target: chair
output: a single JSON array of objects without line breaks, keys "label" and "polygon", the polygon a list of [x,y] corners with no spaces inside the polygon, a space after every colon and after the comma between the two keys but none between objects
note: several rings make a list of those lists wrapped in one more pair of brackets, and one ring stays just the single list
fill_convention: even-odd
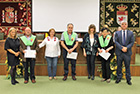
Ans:
[{"label": "chair", "polygon": [[37,39],[40,40],[44,40],[45,37],[44,34],[36,34]]},{"label": "chair", "polygon": [[0,33],[0,40],[4,40],[4,33]]}]

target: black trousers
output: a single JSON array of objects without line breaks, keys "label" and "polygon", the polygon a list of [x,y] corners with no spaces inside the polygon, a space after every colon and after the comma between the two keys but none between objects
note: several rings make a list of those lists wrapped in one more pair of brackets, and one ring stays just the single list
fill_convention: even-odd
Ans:
[{"label": "black trousers", "polygon": [[95,72],[95,55],[87,55],[86,59],[87,61],[87,65],[88,73],[90,76],[94,76]]},{"label": "black trousers", "polygon": [[125,66],[126,70],[126,78],[129,82],[131,79],[130,66],[131,56],[129,56],[124,53],[120,54],[122,55],[117,56],[117,79],[121,79],[122,77],[122,62],[124,61]]},{"label": "black trousers", "polygon": [[33,80],[35,79],[34,69],[35,65],[35,59],[28,58],[27,58],[25,63],[24,61],[25,74],[24,79],[28,81],[29,80],[28,73],[28,67],[30,63],[30,79]]},{"label": "black trousers", "polygon": [[68,59],[67,56],[67,51],[63,50],[63,54],[64,64],[64,76],[68,76],[69,68],[68,70],[69,65],[69,61],[71,61],[71,64],[72,76],[75,76],[76,75],[75,70],[76,72],[76,60],[72,59]]},{"label": "black trousers", "polygon": [[101,57],[102,69],[102,75],[104,79],[110,79],[111,72],[110,67],[110,58],[107,60],[106,60],[102,58]]}]

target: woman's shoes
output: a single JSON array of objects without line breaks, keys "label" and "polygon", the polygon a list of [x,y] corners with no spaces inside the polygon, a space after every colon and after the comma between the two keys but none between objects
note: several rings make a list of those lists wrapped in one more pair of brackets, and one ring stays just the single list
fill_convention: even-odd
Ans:
[{"label": "woman's shoes", "polygon": [[101,81],[101,82],[105,82],[106,81],[108,83],[112,82],[111,81],[111,79],[107,79],[107,81],[104,77]]},{"label": "woman's shoes", "polygon": [[12,85],[16,85],[16,83],[15,82],[11,82]]},{"label": "woman's shoes", "polygon": [[93,77],[92,75],[91,80],[94,80],[94,76]]},{"label": "woman's shoes", "polygon": [[58,79],[56,77],[52,77],[56,80]]},{"label": "woman's shoes", "polygon": [[94,80],[94,76],[91,77],[91,75],[88,75],[88,79]]},{"label": "woman's shoes", "polygon": [[88,79],[92,78],[90,77],[92,76],[88,75]]},{"label": "woman's shoes", "polygon": [[56,80],[58,79],[55,77],[49,77],[49,80],[55,79]]},{"label": "woman's shoes", "polygon": [[107,80],[103,78],[101,81],[102,82],[106,81]]},{"label": "woman's shoes", "polygon": [[14,80],[11,80],[11,84],[13,85],[17,85],[16,84]]},{"label": "woman's shoes", "polygon": [[111,82],[111,79],[107,79],[106,82],[109,83]]},{"label": "woman's shoes", "polygon": [[15,80],[11,80],[11,84],[14,85],[18,84],[19,82]]},{"label": "woman's shoes", "polygon": [[49,80],[52,80],[52,77],[49,77]]}]

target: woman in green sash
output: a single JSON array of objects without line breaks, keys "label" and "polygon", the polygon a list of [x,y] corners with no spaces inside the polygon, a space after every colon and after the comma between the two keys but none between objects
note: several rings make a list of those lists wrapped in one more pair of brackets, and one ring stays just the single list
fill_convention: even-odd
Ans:
[{"label": "woman in green sash", "polygon": [[102,34],[99,38],[99,48],[98,49],[99,53],[102,53],[103,52],[103,48],[107,54],[108,51],[111,55],[107,60],[102,57],[101,56],[102,69],[102,73],[103,79],[101,80],[102,82],[107,81],[108,84],[111,80],[110,77],[111,72],[110,67],[110,61],[114,54],[114,45],[112,36],[108,35],[108,29],[107,28],[103,28],[101,31]]}]

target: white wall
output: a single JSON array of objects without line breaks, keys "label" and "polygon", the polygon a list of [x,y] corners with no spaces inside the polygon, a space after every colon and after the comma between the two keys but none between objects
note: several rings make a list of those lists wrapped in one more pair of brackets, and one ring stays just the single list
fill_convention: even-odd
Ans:
[{"label": "white wall", "polygon": [[66,28],[68,23],[73,23],[74,25],[74,31],[79,32],[87,32],[88,30],[88,26],[91,24],[95,24],[98,32],[99,30],[99,4],[100,0],[32,0],[32,13],[33,11],[32,18],[33,16],[32,21],[33,30],[34,32],[43,31],[47,31],[51,28],[55,28],[55,30],[59,32],[60,31],[65,31],[68,29]]}]

